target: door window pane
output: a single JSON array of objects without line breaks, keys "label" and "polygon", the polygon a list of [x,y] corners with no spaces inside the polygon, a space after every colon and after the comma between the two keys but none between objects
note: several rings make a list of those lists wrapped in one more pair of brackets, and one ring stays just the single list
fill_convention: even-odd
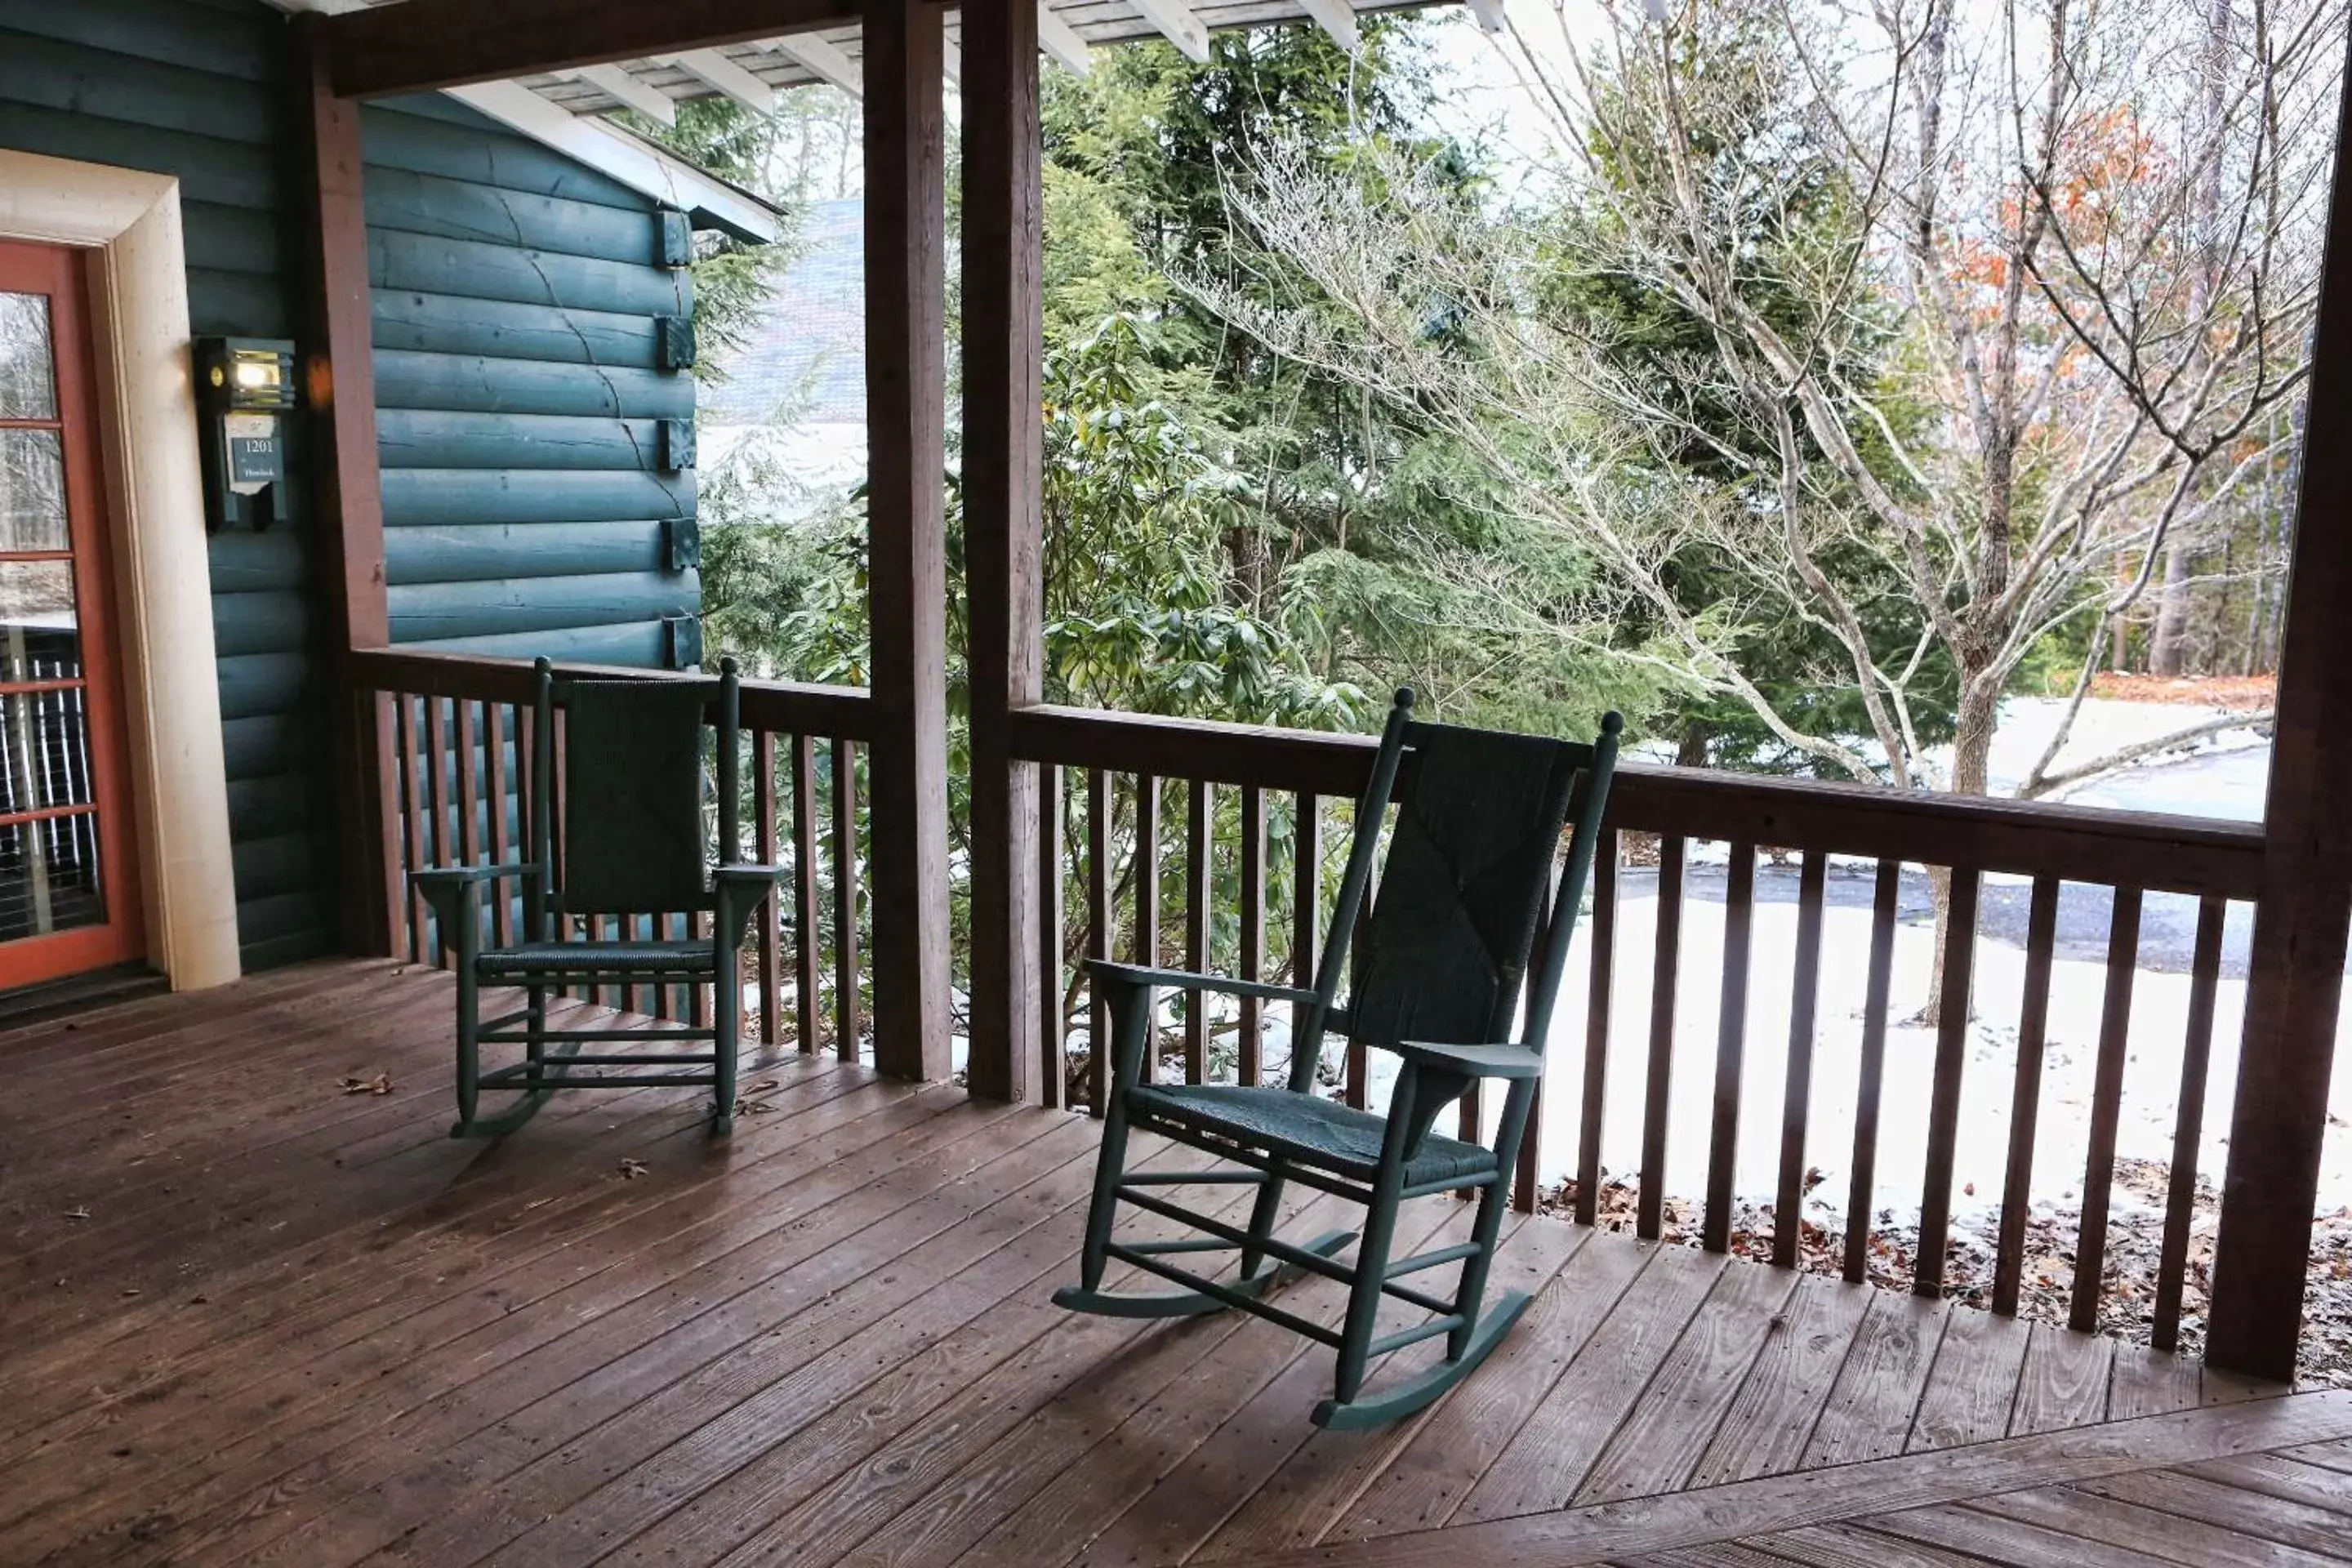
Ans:
[{"label": "door window pane", "polygon": [[102,923],[105,918],[100,860],[99,817],[92,812],[0,826],[0,942]]},{"label": "door window pane", "polygon": [[89,804],[95,800],[90,763],[85,688],[0,694],[0,816]]},{"label": "door window pane", "polygon": [[44,295],[0,292],[0,419],[55,419],[57,416],[48,300]]},{"label": "door window pane", "polygon": [[0,552],[63,551],[70,547],[65,497],[61,437],[54,430],[0,428]]},{"label": "door window pane", "polygon": [[71,562],[0,562],[0,680],[13,682],[79,679],[81,672]]}]

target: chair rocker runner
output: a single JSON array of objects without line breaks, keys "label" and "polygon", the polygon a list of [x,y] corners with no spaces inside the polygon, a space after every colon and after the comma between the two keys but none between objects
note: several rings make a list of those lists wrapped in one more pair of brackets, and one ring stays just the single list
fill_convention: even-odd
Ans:
[{"label": "chair rocker runner", "polygon": [[[739,682],[733,660],[723,661],[719,680],[556,679],[547,659],[536,660],[523,835],[528,861],[422,870],[413,875],[454,958],[457,979],[457,1137],[497,1137],[526,1122],[556,1089],[709,1086],[717,1131],[730,1130],[735,1103],[741,944],[749,921],[772,891],[779,868],[741,863],[738,799]],[[709,986],[712,1003],[709,1027],[670,1023],[630,1029],[550,1028],[548,994],[558,987]],[[567,915],[708,911],[710,934],[685,941],[579,940]],[[484,947],[484,905],[520,884],[522,941]],[[706,851],[705,729],[715,729],[719,863]],[[524,1006],[485,1020],[479,1008],[484,986],[522,990]],[[553,808],[555,716],[565,723],[562,821]],[[521,1061],[484,1072],[481,1048],[503,1044],[522,1047]],[[515,1092],[516,1101],[486,1117],[478,1105],[483,1090]],[[680,1049],[680,1043],[707,1042],[707,1050]]]},{"label": "chair rocker runner", "polygon": [[[1112,1073],[1078,1283],[1055,1293],[1064,1308],[1119,1316],[1179,1318],[1238,1307],[1338,1350],[1334,1394],[1312,1411],[1317,1426],[1358,1429],[1394,1420],[1429,1404],[1480,1363],[1523,1313],[1529,1298],[1517,1290],[1483,1300],[1511,1176],[1541,1073],[1545,1040],[1614,768],[1621,717],[1610,712],[1592,745],[1414,722],[1410,689],[1398,692],[1356,820],[1355,838],[1312,990],[1092,960],[1087,968],[1110,1005]],[[1157,1085],[1145,1064],[1160,991],[1286,1000],[1297,1007],[1288,1081],[1277,1087]],[[1313,1092],[1322,1036],[1332,1031],[1402,1058],[1386,1116],[1351,1109]],[[1478,1189],[1470,1240],[1402,1258],[1389,1256],[1400,1205],[1407,1198]],[[1297,1246],[1273,1235],[1286,1182],[1361,1203],[1367,1214],[1353,1265],[1337,1259],[1354,1237],[1340,1231]],[[1433,1132],[1439,1112],[1487,1078],[1508,1085],[1494,1143],[1485,1146]],[[1272,1286],[1312,1271],[1350,1288],[1343,1326],[1336,1331],[1267,1302]],[[1128,1136],[1139,1128],[1245,1167],[1208,1173],[1127,1170]],[[1254,1207],[1245,1230],[1187,1209],[1165,1195],[1171,1188],[1204,1180],[1254,1184]],[[1390,805],[1399,809],[1348,1007],[1334,1005]],[[1508,1040],[1562,830],[1573,812],[1574,832],[1517,1042]],[[1375,1395],[1362,1394],[1368,1369],[1385,1355],[1443,1333],[1444,1359]],[[1197,1237],[1122,1242],[1112,1236],[1121,1203],[1194,1229]],[[1138,1296],[1100,1289],[1112,1258],[1179,1284],[1181,1292]],[[1238,1248],[1238,1270],[1213,1280],[1178,1266],[1175,1255]],[[1375,1338],[1376,1314],[1389,1297],[1430,1313],[1423,1323]],[[1402,1283],[1406,1277],[1454,1262],[1462,1268],[1451,1299]]]}]

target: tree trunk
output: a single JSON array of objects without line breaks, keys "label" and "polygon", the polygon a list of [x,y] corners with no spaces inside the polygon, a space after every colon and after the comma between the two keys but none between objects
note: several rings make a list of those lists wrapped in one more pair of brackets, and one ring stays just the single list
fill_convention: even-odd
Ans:
[{"label": "tree trunk", "polygon": [[2170,678],[2184,673],[2193,563],[2187,543],[2177,539],[2168,544],[2162,589],[2148,658],[2149,673]]},{"label": "tree trunk", "polygon": [[[1981,795],[1987,793],[1990,749],[1998,724],[1999,686],[1983,672],[1964,668],[1956,724],[1950,794]],[[1934,949],[1929,990],[1917,1019],[1930,1025],[1940,1016],[1943,995],[1945,959],[1951,900],[1951,880],[1948,868],[1928,868],[1935,911]]]},{"label": "tree trunk", "polygon": [[1689,718],[1685,721],[1677,746],[1675,766],[1702,769],[1709,765],[1708,747],[1712,733],[1711,726],[1705,719]]}]

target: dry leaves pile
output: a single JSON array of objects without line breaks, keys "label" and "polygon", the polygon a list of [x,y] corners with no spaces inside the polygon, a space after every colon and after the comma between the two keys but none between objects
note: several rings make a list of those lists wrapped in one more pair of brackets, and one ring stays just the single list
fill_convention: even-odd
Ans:
[{"label": "dry leaves pile", "polygon": [[[2124,1160],[2117,1168],[2118,1204],[2110,1220],[2103,1268],[2102,1331],[2132,1343],[2148,1342],[2164,1235],[2165,1165]],[[2311,1386],[2352,1386],[2352,1210],[2340,1210],[2315,1222],[2298,1380]],[[2068,1318],[2077,1262],[2078,1208],[2042,1205],[2030,1214],[2024,1230],[2018,1311],[2024,1318],[2063,1325]],[[2182,1295],[2179,1350],[2201,1354],[2220,1195],[2200,1180],[2192,1206]],[[1997,1259],[1994,1215],[1972,1206],[1947,1245],[1943,1294],[1980,1308],[1991,1301]],[[1874,1286],[1907,1292],[1913,1287],[1917,1229],[1883,1211],[1869,1237],[1865,1275]],[[1799,1269],[1834,1277],[1843,1271],[1847,1239],[1842,1215],[1828,1205],[1810,1202],[1800,1221]],[[1770,1261],[1776,1230],[1773,1205],[1741,1202],[1736,1205],[1729,1235],[1730,1252],[1756,1261]],[[1631,1234],[1636,1226],[1637,1192],[1632,1182],[1603,1176],[1595,1214],[1601,1227]],[[1669,1196],[1663,1204],[1661,1237],[1671,1243],[1698,1247],[1704,1205],[1696,1200]],[[1574,1212],[1575,1183],[1545,1193],[1542,1211],[1565,1216]]]}]

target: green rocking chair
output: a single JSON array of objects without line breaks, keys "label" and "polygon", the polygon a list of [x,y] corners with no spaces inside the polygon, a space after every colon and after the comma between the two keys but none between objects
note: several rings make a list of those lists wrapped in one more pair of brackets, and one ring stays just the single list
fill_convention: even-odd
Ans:
[{"label": "green rocking chair", "polygon": [[[739,685],[734,661],[723,661],[719,680],[557,679],[544,658],[536,661],[522,863],[436,868],[413,875],[451,952],[457,977],[457,1119],[452,1137],[498,1137],[525,1123],[557,1089],[690,1086],[712,1089],[716,1131],[730,1130],[735,1103],[741,943],[749,920],[770,895],[780,868],[741,863],[738,809]],[[710,987],[710,1025],[667,1023],[625,1029],[550,1028],[547,1009],[551,990],[604,986]],[[709,935],[688,940],[582,940],[567,934],[567,914],[709,911]],[[485,947],[483,909],[520,884],[523,941]],[[715,729],[719,863],[707,851],[706,731]],[[520,989],[523,1007],[486,1020],[479,1006],[483,987]],[[562,822],[553,803],[555,716],[565,725]],[[485,1072],[480,1062],[484,1046],[521,1046],[521,1060]],[[488,1116],[479,1105],[483,1091],[510,1091],[520,1098]],[[708,1050],[679,1050],[678,1042],[709,1041]],[[616,1048],[582,1054],[585,1044]]]},{"label": "green rocking chair", "polygon": [[[1542,1068],[1543,1047],[1614,767],[1621,718],[1611,712],[1592,745],[1413,722],[1411,690],[1399,691],[1366,792],[1323,960],[1311,990],[1096,961],[1087,967],[1109,1001],[1113,1069],[1078,1283],[1055,1295],[1064,1308],[1125,1317],[1187,1317],[1237,1307],[1338,1349],[1334,1394],[1311,1413],[1317,1426],[1356,1429],[1390,1422],[1427,1405],[1480,1364],[1527,1308],[1524,1292],[1483,1301],[1511,1176]],[[1279,1087],[1157,1085],[1144,1065],[1160,990],[1286,1000],[1297,1006],[1288,1082]],[[1330,1031],[1403,1058],[1385,1117],[1349,1108],[1313,1092],[1321,1040]],[[1399,1206],[1407,1198],[1482,1188],[1469,1241],[1397,1259],[1389,1257]],[[1335,1258],[1355,1237],[1339,1231],[1297,1246],[1273,1235],[1286,1183],[1294,1182],[1364,1205],[1367,1217],[1352,1267]],[[1440,1111],[1487,1078],[1509,1084],[1494,1144],[1484,1147],[1432,1131]],[[1344,1326],[1336,1332],[1265,1300],[1271,1286],[1312,1271],[1349,1286]],[[1139,1128],[1246,1167],[1209,1173],[1126,1170],[1129,1134]],[[1207,1179],[1256,1185],[1246,1230],[1189,1210],[1163,1195],[1168,1188]],[[1508,1039],[1562,828],[1573,812],[1574,834],[1518,1041]],[[1390,804],[1399,810],[1349,1006],[1334,1005]],[[1444,1333],[1445,1358],[1384,1392],[1362,1396],[1367,1370],[1381,1357]],[[1118,1242],[1112,1235],[1121,1203],[1192,1228],[1199,1236]],[[1179,1292],[1130,1296],[1099,1289],[1112,1258],[1181,1285]],[[1180,1268],[1171,1256],[1237,1247],[1237,1272],[1214,1280]],[[1385,1296],[1430,1312],[1424,1322],[1375,1339],[1375,1319]],[[1401,1282],[1407,1276],[1457,1261],[1462,1272],[1450,1300]]]}]

